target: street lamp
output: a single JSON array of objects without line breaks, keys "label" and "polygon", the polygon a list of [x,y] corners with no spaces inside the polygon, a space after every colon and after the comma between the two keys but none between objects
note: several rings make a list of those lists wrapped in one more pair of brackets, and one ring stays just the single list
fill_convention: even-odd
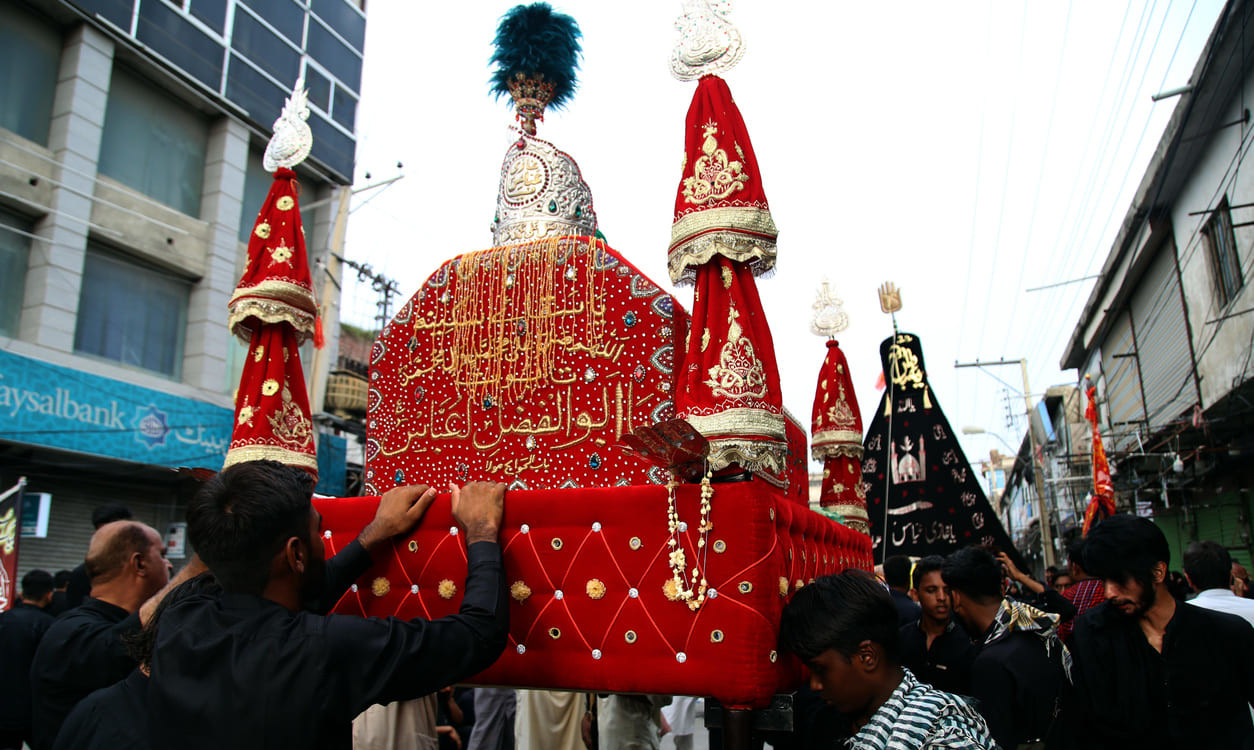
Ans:
[{"label": "street lamp", "polygon": [[974,426],[964,426],[961,431],[966,435],[990,435],[1000,440],[1005,445],[1012,455],[1018,455],[1018,450],[1012,447],[1000,434],[988,431],[983,428]]}]

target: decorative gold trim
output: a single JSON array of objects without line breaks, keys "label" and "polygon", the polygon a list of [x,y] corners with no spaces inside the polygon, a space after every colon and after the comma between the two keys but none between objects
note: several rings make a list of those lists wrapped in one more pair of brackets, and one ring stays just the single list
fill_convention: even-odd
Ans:
[{"label": "decorative gold trim", "polygon": [[755,206],[722,206],[693,211],[679,217],[673,223],[670,250],[673,251],[685,242],[697,235],[713,231],[735,231],[756,234],[772,240],[779,234],[768,209]]},{"label": "decorative gold trim", "polygon": [[787,449],[786,443],[767,440],[750,441],[732,438],[728,440],[711,440],[708,460],[711,471],[718,471],[734,463],[755,474],[772,485],[786,489],[787,482],[784,476],[784,469],[786,465]]},{"label": "decorative gold trim", "polygon": [[785,420],[783,415],[752,407],[743,407],[724,410],[708,416],[691,414],[681,415],[692,427],[706,437],[729,435],[759,436],[767,438],[785,439]]},{"label": "decorative gold trim", "polygon": [[254,327],[245,323],[251,318],[255,318],[265,324],[289,323],[294,329],[298,346],[313,336],[316,316],[283,303],[277,303],[261,298],[243,299],[232,306],[228,318],[229,330],[244,343],[250,343]]},{"label": "decorative gold trim", "polygon": [[275,446],[265,445],[246,445],[230,448],[224,462],[224,469],[235,464],[257,460],[273,460],[283,464],[313,471],[317,475],[317,463],[316,456],[310,453],[298,452]]}]

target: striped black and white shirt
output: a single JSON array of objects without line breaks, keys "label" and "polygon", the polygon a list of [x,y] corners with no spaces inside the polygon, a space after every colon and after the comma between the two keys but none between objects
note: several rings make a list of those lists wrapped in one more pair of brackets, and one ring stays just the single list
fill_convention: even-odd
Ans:
[{"label": "striped black and white shirt", "polygon": [[845,744],[849,750],[996,750],[997,746],[980,714],[962,698],[939,690],[918,681],[909,670],[903,669],[903,679],[891,696],[875,713],[864,727]]}]

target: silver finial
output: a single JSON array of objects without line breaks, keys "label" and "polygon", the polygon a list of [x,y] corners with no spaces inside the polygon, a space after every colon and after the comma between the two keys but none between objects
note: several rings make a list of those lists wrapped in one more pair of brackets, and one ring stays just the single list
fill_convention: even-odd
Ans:
[{"label": "silver finial", "polygon": [[675,27],[680,36],[672,52],[670,63],[671,73],[681,81],[695,80],[704,76],[722,73],[737,64],[744,53],[744,44],[739,31],[727,18],[731,10],[731,0],[682,0],[683,12],[676,21]]},{"label": "silver finial", "polygon": [[273,134],[263,155],[263,167],[268,172],[273,172],[282,167],[293,168],[305,159],[311,151],[313,140],[311,131],[306,121],[309,116],[308,97],[303,78],[297,79],[291,95],[286,99],[282,112],[273,125]]},{"label": "silver finial", "polygon": [[832,338],[847,329],[849,324],[848,314],[843,311],[843,302],[835,296],[831,289],[828,281],[824,279],[819,287],[815,303],[812,305],[814,312],[811,322],[811,331],[816,335]]}]

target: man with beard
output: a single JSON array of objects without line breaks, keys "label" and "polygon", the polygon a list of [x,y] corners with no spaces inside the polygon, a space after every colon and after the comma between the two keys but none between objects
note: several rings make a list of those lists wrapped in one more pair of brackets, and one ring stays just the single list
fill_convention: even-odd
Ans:
[{"label": "man with beard", "polygon": [[902,665],[908,668],[921,680],[941,690],[962,695],[970,695],[970,667],[976,651],[967,633],[951,616],[949,591],[942,578],[943,558],[937,555],[923,557],[914,568],[914,587],[922,613],[921,619],[900,628]]},{"label": "man with beard", "polygon": [[[974,750],[992,750],[996,746],[981,715],[961,698],[930,687],[900,665],[897,610],[890,595],[877,581],[861,571],[851,570],[838,575],[821,577],[798,591],[782,612],[779,640],[780,649],[796,654],[811,670],[810,686],[848,722],[837,734],[852,739],[846,744],[859,750],[921,750],[931,748],[968,748]],[[832,747],[839,746],[831,736]]]},{"label": "man with beard", "polygon": [[1058,616],[1003,596],[1001,584],[1001,565],[987,550],[967,547],[946,557],[942,573],[945,584],[949,587],[953,614],[975,638],[978,650],[971,667],[971,691],[998,744],[1007,749],[1054,747],[1061,728],[1056,721],[1067,683],[1070,658],[1056,635]]},{"label": "man with beard", "polygon": [[[484,670],[504,651],[508,629],[507,595],[498,536],[503,514],[504,485],[476,482],[452,490],[452,514],[464,530],[468,570],[459,613],[432,621],[321,615],[301,609],[323,592],[325,551],[320,516],[311,503],[312,481],[306,472],[271,461],[238,463],[207,481],[186,508],[189,540],[223,588],[222,596],[191,598],[164,612],[153,653],[148,691],[149,723],[153,748],[349,748],[352,718],[373,704],[416,698]],[[414,527],[435,498],[435,491],[422,486],[392,489],[380,503],[400,506],[405,532]]]},{"label": "man with beard", "polygon": [[1085,538],[1084,568],[1104,581],[1107,601],[1078,618],[1073,637],[1075,658],[1072,748],[1240,748],[1254,733],[1249,706],[1254,697],[1254,628],[1238,616],[1212,611],[1176,601],[1166,588],[1170,551],[1164,533],[1149,519],[1123,515],[1102,520]]}]

